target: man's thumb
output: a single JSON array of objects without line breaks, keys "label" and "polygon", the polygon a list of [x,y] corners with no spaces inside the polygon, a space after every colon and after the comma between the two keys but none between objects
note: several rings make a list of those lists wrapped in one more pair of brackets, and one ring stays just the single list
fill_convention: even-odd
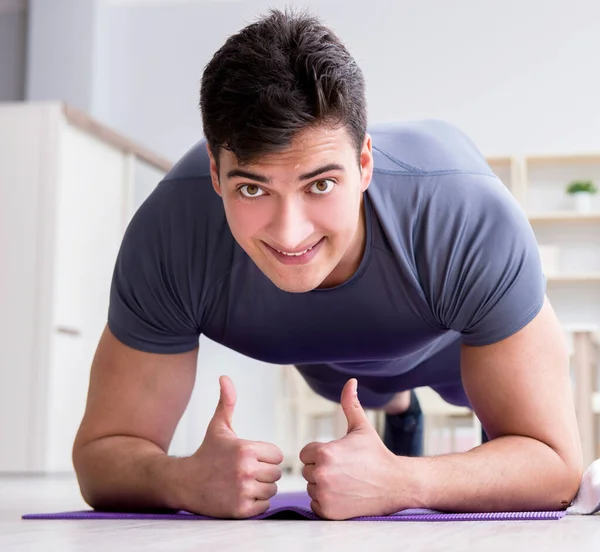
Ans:
[{"label": "man's thumb", "polygon": [[232,426],[233,417],[236,401],[236,391],[232,381],[228,376],[222,376],[219,378],[220,390],[220,397],[212,419],[211,424],[215,429],[222,429],[226,428],[233,432],[233,424]]},{"label": "man's thumb", "polygon": [[366,426],[371,427],[371,424],[358,398],[357,391],[357,380],[352,377],[345,385],[341,394],[341,405],[346,417],[348,424],[348,428],[347,433],[363,428]]}]

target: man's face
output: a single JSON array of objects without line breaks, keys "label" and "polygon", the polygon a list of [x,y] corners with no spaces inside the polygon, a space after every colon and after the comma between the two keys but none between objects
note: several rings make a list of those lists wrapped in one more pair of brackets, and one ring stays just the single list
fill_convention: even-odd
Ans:
[{"label": "man's face", "polygon": [[372,160],[371,139],[367,136],[358,162],[355,148],[345,128],[332,129],[324,127],[308,128],[297,135],[288,149],[279,153],[269,154],[250,164],[239,165],[233,152],[221,149],[219,176],[214,159],[211,155],[211,172],[213,185],[223,201],[228,224],[235,239],[264,274],[280,289],[290,292],[305,292],[320,287],[331,287],[348,279],[358,267],[363,252],[364,220],[361,215],[362,197],[371,180],[373,164]]}]

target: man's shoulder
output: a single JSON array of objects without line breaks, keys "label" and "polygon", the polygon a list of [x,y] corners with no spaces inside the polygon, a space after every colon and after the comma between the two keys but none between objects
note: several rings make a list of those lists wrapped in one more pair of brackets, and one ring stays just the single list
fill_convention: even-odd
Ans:
[{"label": "man's shoulder", "polygon": [[171,216],[172,222],[175,226],[196,221],[204,215],[218,218],[222,205],[221,199],[213,189],[210,172],[209,160],[204,141],[200,141],[187,150],[162,178],[156,187],[143,203],[140,210],[163,216]]},{"label": "man's shoulder", "polygon": [[170,217],[174,226],[196,220],[203,209],[208,213],[218,213],[221,202],[220,198],[213,188],[211,179],[208,154],[203,142],[198,142],[186,151],[164,176],[160,180],[152,191],[139,207],[137,214],[157,218]]},{"label": "man's shoulder", "polygon": [[204,144],[200,141],[187,151],[162,179],[138,208],[129,226],[128,232],[138,241],[146,243],[153,247],[150,242],[162,243],[161,254],[181,253],[181,257],[193,257],[204,265],[210,257],[218,271],[223,269],[223,262],[214,260],[221,252],[224,259],[230,258],[233,245],[233,238],[229,230],[221,198],[215,191],[211,181],[208,158]]},{"label": "man's shoulder", "polygon": [[163,180],[198,179],[210,179],[210,164],[205,140],[201,140],[187,150],[184,154],[174,165]]},{"label": "man's shoulder", "polygon": [[424,119],[412,121],[394,122],[373,124],[369,128],[369,133],[372,138],[376,171],[395,172],[406,174],[423,175],[434,173],[457,172],[490,174],[491,171],[484,157],[469,136],[455,125],[445,121],[434,119]]}]

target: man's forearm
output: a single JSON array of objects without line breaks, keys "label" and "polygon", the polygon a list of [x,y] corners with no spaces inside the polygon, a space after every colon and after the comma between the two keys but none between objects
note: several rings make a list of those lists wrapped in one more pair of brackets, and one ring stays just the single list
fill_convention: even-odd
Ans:
[{"label": "man's forearm", "polygon": [[493,440],[468,452],[421,458],[398,458],[398,470],[394,479],[395,498],[401,507],[406,507],[406,491],[416,506],[446,511],[462,512],[559,510],[569,506],[579,487],[581,475],[580,467],[569,466],[554,450],[542,443],[531,438],[516,436],[505,436]]},{"label": "man's forearm", "polygon": [[177,482],[177,462],[184,460],[167,456],[157,445],[139,438],[123,436],[112,436],[93,441],[77,448],[73,456],[75,468],[83,497],[90,506],[98,510],[133,511],[179,509],[176,496]]}]

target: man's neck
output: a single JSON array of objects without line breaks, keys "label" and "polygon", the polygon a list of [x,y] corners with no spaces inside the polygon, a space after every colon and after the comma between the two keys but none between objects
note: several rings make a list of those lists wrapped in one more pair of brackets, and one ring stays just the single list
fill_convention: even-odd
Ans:
[{"label": "man's neck", "polygon": [[334,287],[343,283],[348,280],[355,274],[359,267],[363,258],[366,245],[366,221],[364,195],[362,195],[361,199],[358,224],[356,233],[350,246],[341,260],[331,273],[327,277],[318,288],[327,288]]}]

